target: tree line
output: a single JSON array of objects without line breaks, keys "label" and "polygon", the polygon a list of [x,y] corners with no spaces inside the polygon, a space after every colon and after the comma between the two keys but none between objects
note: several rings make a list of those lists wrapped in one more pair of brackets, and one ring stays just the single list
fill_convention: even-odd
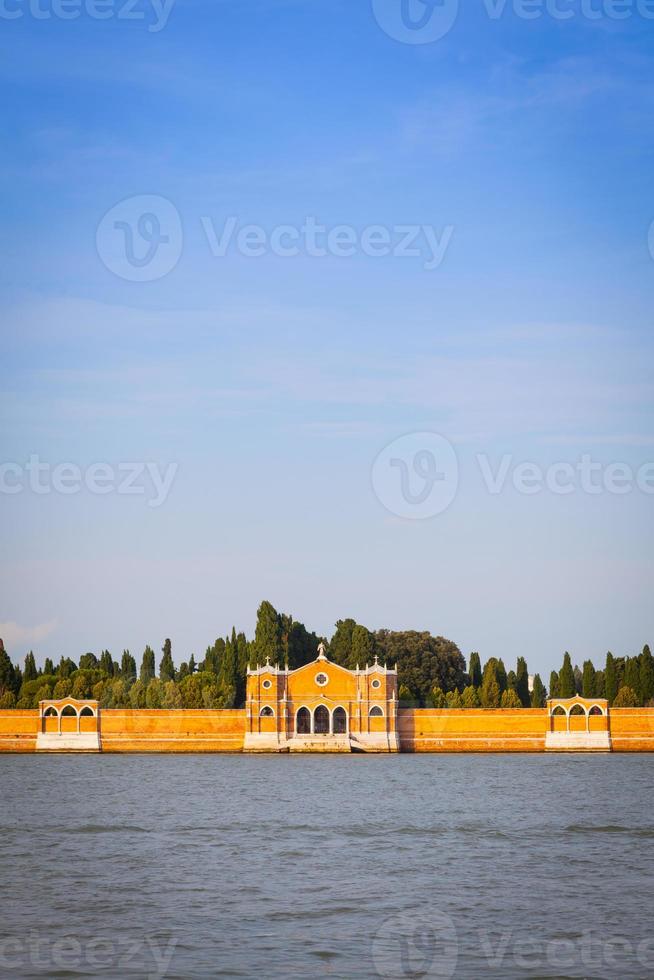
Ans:
[{"label": "tree line", "polygon": [[[288,614],[278,613],[268,600],[260,604],[253,639],[233,628],[229,636],[217,638],[198,661],[193,654],[176,667],[170,638],[165,640],[159,656],[147,645],[138,664],[128,649],[117,661],[109,651],[83,653],[78,663],[63,655],[57,664],[47,657],[43,667],[38,669],[33,652],[28,653],[22,667],[14,665],[0,639],[0,708],[35,708],[41,700],[71,696],[79,699],[94,698],[105,708],[230,708],[244,705],[247,668],[270,663],[295,669],[316,659],[319,642],[325,642],[329,659],[349,669],[379,661],[397,667],[400,705],[445,708],[523,708],[544,707],[548,693],[538,673],[530,680],[526,658],[518,656],[515,669],[506,670],[502,659],[491,657],[483,666],[478,652],[471,653],[468,663],[454,641],[422,631],[369,630],[351,618],[338,621],[331,639],[318,636]],[[588,697],[606,697],[611,705],[625,707],[654,704],[654,660],[647,645],[639,656],[619,658],[607,653],[605,666],[597,671],[590,660],[574,668],[567,652],[560,670],[550,674],[549,697],[571,697],[578,693]]]}]

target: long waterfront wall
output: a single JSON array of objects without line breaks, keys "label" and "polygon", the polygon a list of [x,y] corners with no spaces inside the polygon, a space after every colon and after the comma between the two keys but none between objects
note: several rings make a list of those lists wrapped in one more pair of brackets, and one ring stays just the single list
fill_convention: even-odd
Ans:
[{"label": "long waterfront wall", "polygon": [[[405,752],[541,752],[545,750],[545,736],[549,722],[546,709],[491,710],[475,709],[399,709],[398,718],[401,750]],[[103,752],[241,752],[243,747],[245,728],[245,710],[227,710],[103,709],[100,713],[100,738]],[[613,751],[624,752],[654,751],[654,708],[610,709],[609,728]],[[38,710],[0,710],[0,752],[35,752],[39,720]],[[574,719],[573,725],[584,723],[582,719]],[[601,719],[591,719],[592,724],[601,724]]]}]

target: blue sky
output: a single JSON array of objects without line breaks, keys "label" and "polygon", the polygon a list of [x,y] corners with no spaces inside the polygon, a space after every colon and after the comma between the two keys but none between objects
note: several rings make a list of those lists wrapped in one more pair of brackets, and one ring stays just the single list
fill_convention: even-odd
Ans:
[{"label": "blue sky", "polygon": [[[264,598],[328,636],[336,619],[350,615],[370,627],[430,629],[485,657],[527,655],[531,668],[547,673],[569,648],[574,660],[635,652],[654,639],[652,495],[634,486],[627,493],[521,493],[509,478],[499,494],[487,491],[478,456],[496,471],[502,459],[548,467],[589,456],[603,468],[622,462],[635,474],[654,458],[652,387],[654,265],[647,237],[653,217],[654,23],[633,8],[628,19],[588,19],[576,4],[569,20],[518,17],[510,3],[495,20],[482,3],[463,2],[451,30],[431,44],[404,44],[383,31],[370,3],[310,0],[205,3],[177,0],[160,31],[151,5],[141,2],[142,20],[120,18],[121,0],[99,21],[84,7],[76,20],[36,16],[6,0],[20,15],[2,25],[3,141],[1,400],[4,462],[20,468],[32,455],[51,465],[173,464],[175,480],[160,507],[147,494],[2,492],[3,546],[0,633],[15,659],[33,647],[38,658],[128,647],[136,655],[170,635],[177,660],[196,654],[233,625],[252,632],[257,603]],[[300,230],[308,217],[329,228],[346,225],[359,242],[366,229],[423,226],[451,234],[439,267],[426,270],[424,256],[333,255],[213,254],[205,228],[220,232],[229,217],[271,233],[281,225]],[[458,489],[447,509],[424,519],[406,519],[384,506],[372,472],[377,454],[401,436],[437,432],[453,445],[458,461]],[[182,229],[169,237],[176,260],[170,272],[147,282],[116,274],[104,228],[113,228],[115,205],[147,197],[169,201]]]}]

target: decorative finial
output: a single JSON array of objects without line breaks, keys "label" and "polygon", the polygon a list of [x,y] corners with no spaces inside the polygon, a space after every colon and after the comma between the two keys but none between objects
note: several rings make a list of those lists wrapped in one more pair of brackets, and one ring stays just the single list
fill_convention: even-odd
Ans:
[{"label": "decorative finial", "polygon": [[318,659],[322,660],[326,659],[325,646],[323,642],[321,641],[318,646]]}]

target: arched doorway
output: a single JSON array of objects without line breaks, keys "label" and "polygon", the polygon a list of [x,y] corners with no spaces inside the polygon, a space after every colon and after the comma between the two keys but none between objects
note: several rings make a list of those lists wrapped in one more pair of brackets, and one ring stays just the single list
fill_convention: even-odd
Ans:
[{"label": "arched doorway", "polygon": [[311,733],[311,718],[309,710],[305,707],[303,707],[298,710],[296,718],[296,734],[306,735]]},{"label": "arched doorway", "polygon": [[314,720],[314,734],[329,734],[330,728],[330,717],[328,709],[325,705],[320,705],[315,709]]},{"label": "arched doorway", "polygon": [[333,734],[347,734],[347,716],[344,708],[338,706],[333,713]]}]

